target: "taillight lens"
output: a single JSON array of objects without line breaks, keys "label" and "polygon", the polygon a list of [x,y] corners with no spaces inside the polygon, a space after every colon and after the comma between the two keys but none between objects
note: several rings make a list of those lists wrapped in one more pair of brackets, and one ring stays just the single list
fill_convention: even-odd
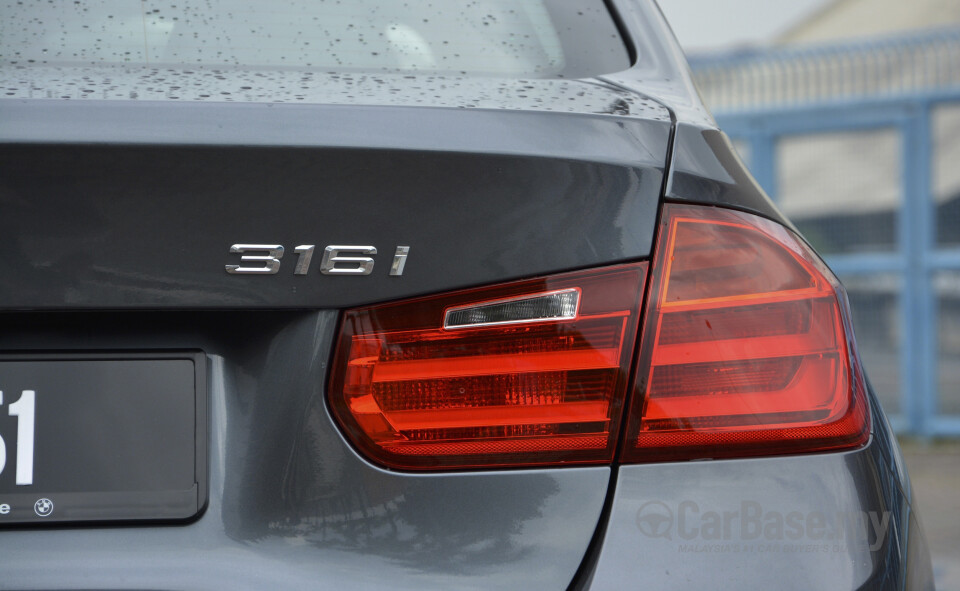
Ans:
[{"label": "taillight lens", "polygon": [[634,263],[347,311],[344,316],[329,389],[332,412],[352,442],[374,461],[391,468],[424,469],[610,462],[613,458],[633,355],[647,263]]},{"label": "taillight lens", "polygon": [[869,414],[845,296],[837,280],[805,243],[783,226],[750,214],[713,207],[667,204],[664,208],[654,258],[632,397],[625,407],[648,263],[620,265],[346,311],[328,390],[333,414],[351,442],[370,459],[390,468],[422,470],[476,467],[611,463],[625,412],[627,422],[621,448],[623,462],[635,462],[752,456],[834,450],[861,446],[869,438]]},{"label": "taillight lens", "polygon": [[653,270],[632,407],[623,452],[623,460],[632,462],[776,454],[827,450],[862,445],[869,435],[869,424],[862,377],[854,355],[845,297],[837,280],[804,243],[782,226],[749,214],[716,208],[667,204],[664,209]]}]

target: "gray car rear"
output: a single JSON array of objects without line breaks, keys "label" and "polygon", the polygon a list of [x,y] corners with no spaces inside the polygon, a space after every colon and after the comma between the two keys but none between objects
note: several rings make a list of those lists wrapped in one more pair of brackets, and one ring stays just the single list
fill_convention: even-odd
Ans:
[{"label": "gray car rear", "polygon": [[[930,588],[929,560],[910,501],[910,487],[890,431],[871,394],[873,432],[867,446],[848,452],[754,459],[416,473],[390,470],[363,457],[331,417],[326,391],[343,309],[651,258],[662,202],[719,204],[788,224],[752,180],[695,95],[679,52],[652,1],[587,2],[612,22],[629,66],[610,72],[570,58],[581,69],[538,77],[505,72],[394,71],[299,67],[248,68],[37,63],[3,56],[0,113],[0,241],[5,245],[0,286],[0,352],[202,351],[206,360],[206,488],[199,515],[188,521],[5,527],[0,533],[0,587],[14,589],[391,588],[538,589],[651,587]],[[758,506],[763,513],[887,516],[883,526],[844,539],[766,539],[742,528]],[[298,246],[374,248],[369,275],[321,273],[319,253],[304,273],[296,272]],[[239,245],[284,246],[277,273],[235,274],[224,269],[241,264]],[[708,511],[735,514],[716,540],[678,522],[680,512],[699,520]],[[666,536],[640,523],[654,501],[672,521]],[[402,274],[390,273],[397,248],[408,247]]]}]

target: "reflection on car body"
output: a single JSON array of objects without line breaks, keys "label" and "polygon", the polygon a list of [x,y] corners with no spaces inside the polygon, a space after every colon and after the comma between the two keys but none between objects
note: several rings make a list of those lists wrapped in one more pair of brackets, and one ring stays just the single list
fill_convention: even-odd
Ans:
[{"label": "reflection on car body", "polygon": [[[188,1],[175,4],[95,2],[64,6],[5,2],[1,37],[0,232],[7,246],[1,302],[0,391],[37,391],[36,478],[18,485],[9,466],[0,473],[0,499],[17,519],[0,517],[0,573],[10,588],[130,588],[265,587],[582,589],[691,587],[930,588],[930,563],[897,447],[860,365],[844,290],[821,259],[757,186],[697,96],[680,52],[653,1],[484,0],[454,6],[425,0],[334,2]],[[17,420],[0,412],[0,435],[13,447]],[[54,508],[45,515],[33,507],[43,498]]]}]

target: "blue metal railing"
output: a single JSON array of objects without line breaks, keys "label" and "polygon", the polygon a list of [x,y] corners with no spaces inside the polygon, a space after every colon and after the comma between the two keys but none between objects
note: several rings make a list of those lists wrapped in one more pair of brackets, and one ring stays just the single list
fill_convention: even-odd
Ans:
[{"label": "blue metal railing", "polygon": [[743,50],[690,56],[689,61],[699,88],[707,103],[717,111],[741,110],[765,106],[806,104],[811,102],[912,93],[960,86],[960,29],[954,27],[913,34],[829,44],[825,45]]},{"label": "blue metal railing", "polygon": [[938,299],[933,282],[938,273],[960,271],[960,249],[937,244],[936,231],[937,203],[933,196],[933,157],[932,112],[942,104],[960,104],[960,29],[954,28],[891,37],[812,46],[764,49],[691,56],[690,62],[697,85],[723,130],[748,148],[751,171],[772,198],[778,200],[777,152],[780,139],[803,134],[840,133],[892,128],[898,132],[900,161],[900,202],[890,214],[896,216],[895,249],[885,252],[838,254],[826,258],[840,275],[864,277],[897,276],[900,410],[892,417],[896,429],[922,436],[960,435],[960,415],[943,415],[939,409],[938,374],[942,362],[938,339]]}]

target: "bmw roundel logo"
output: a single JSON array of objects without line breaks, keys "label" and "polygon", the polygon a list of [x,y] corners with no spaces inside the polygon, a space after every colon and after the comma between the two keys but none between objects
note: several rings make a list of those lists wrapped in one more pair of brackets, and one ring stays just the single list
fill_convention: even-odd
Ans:
[{"label": "bmw roundel logo", "polygon": [[37,515],[41,517],[46,517],[53,513],[54,505],[53,501],[47,498],[41,498],[36,501],[34,505],[34,510]]}]

